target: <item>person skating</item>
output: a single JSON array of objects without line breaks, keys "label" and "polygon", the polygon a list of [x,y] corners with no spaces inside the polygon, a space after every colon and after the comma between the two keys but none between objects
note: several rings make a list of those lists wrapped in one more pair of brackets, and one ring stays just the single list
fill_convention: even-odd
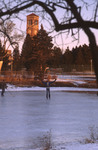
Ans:
[{"label": "person skating", "polygon": [[56,78],[54,81],[50,81],[48,77],[47,81],[42,81],[42,82],[46,87],[46,98],[48,99],[49,97],[49,100],[51,95],[50,94],[50,85],[56,81]]}]

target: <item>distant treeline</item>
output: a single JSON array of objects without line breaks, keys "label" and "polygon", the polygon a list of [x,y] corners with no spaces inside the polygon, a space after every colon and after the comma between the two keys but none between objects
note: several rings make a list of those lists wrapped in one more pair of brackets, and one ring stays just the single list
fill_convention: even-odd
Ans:
[{"label": "distant treeline", "polygon": [[[1,51],[0,56],[0,60],[3,60],[3,65],[2,70],[8,70],[9,68],[9,64],[11,64],[11,69],[14,71],[18,71],[24,69],[27,71],[33,71],[35,75],[36,74],[44,74],[45,70],[47,67],[52,68],[63,68],[63,70],[68,71],[74,70],[72,69],[76,67],[72,67],[74,66],[90,66],[91,64],[92,57],[91,56],[91,51],[89,47],[85,44],[81,46],[77,47],[76,47],[71,50],[70,50],[68,46],[64,53],[62,53],[62,50],[58,47],[54,46],[52,42],[52,37],[48,35],[48,34],[44,29],[42,25],[41,28],[36,35],[32,38],[31,38],[29,34],[27,34],[22,47],[21,54],[18,46],[16,46],[13,52],[13,58],[10,63],[9,60],[7,53],[2,45],[1,40],[0,43],[0,49]],[[81,67],[80,69],[81,71],[83,67]]]},{"label": "distant treeline", "polygon": [[54,50],[54,54],[51,58],[48,63],[49,63],[49,66],[55,68],[55,67],[60,68],[58,67],[65,68],[66,66],[77,65],[91,65],[92,58],[91,57],[91,52],[89,46],[88,47],[85,43],[83,46],[76,47],[71,50],[70,50],[68,46],[64,53],[62,53],[60,48],[55,47]]}]

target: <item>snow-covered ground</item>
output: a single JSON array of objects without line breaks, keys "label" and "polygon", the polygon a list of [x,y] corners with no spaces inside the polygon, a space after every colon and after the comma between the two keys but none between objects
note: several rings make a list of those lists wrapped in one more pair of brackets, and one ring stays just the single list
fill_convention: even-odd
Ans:
[{"label": "snow-covered ground", "polygon": [[[51,87],[51,99],[47,100],[45,97],[45,88],[39,87],[17,87],[8,84],[8,88],[6,89],[5,96],[0,98],[0,150],[45,150],[45,146],[47,147],[51,144],[51,150],[98,150],[98,111],[98,97],[96,93],[98,89],[94,89],[67,87]],[[94,144],[89,143],[85,144],[86,139],[93,140],[92,134],[93,133],[96,139]],[[81,84],[82,80],[78,79],[73,81]],[[96,91],[93,93],[88,91]],[[77,92],[81,90],[83,92]]]},{"label": "snow-covered ground", "polygon": [[[96,80],[95,75],[58,75],[57,78],[57,82],[69,82],[73,83],[73,84],[78,86],[79,85],[87,83],[88,80]],[[74,91],[80,91],[84,92],[93,91],[97,92],[98,90],[97,88],[85,88],[71,87],[51,87],[51,91],[71,91],[69,92]],[[12,85],[8,85],[8,86],[7,90],[12,91],[44,91],[46,90],[45,87],[36,87],[38,86],[34,87],[28,87],[30,88],[26,87],[21,87],[23,88],[19,87],[16,87]]]}]

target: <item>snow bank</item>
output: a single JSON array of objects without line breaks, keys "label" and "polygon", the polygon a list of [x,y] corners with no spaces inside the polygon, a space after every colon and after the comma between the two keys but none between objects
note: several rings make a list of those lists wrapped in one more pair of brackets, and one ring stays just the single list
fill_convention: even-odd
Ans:
[{"label": "snow bank", "polygon": [[[96,88],[86,88],[72,87],[51,87],[50,90],[53,91],[71,91],[84,92],[98,92],[98,89]],[[7,86],[8,86],[6,90],[7,91],[44,91],[47,89],[44,87],[37,87],[39,86],[31,87],[17,87],[13,85],[8,84]]]},{"label": "snow bank", "polygon": [[[98,144],[70,144],[72,145],[65,146],[65,149],[68,150],[98,150]],[[64,148],[63,146],[62,149],[64,150]],[[59,150],[59,149],[58,148],[58,150]]]},{"label": "snow bank", "polygon": [[[55,147],[50,149],[51,150],[98,150],[98,144],[78,144],[74,143],[76,144],[64,145]],[[39,150],[43,149],[43,147],[39,149],[40,148],[33,149],[35,150]],[[31,150],[31,149],[30,148],[30,150]]]}]

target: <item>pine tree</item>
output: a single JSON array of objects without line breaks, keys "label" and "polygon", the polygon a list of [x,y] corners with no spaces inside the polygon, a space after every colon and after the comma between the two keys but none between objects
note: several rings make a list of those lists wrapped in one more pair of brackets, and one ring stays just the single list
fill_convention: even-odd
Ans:
[{"label": "pine tree", "polygon": [[67,65],[71,65],[73,60],[72,53],[69,49],[69,48],[68,46],[64,54],[63,55],[63,63]]},{"label": "pine tree", "polygon": [[52,55],[48,62],[48,63],[50,66],[50,67],[54,68],[58,68],[62,66],[62,52],[60,48],[55,46],[52,51]]},{"label": "pine tree", "polygon": [[83,51],[83,55],[85,60],[86,65],[90,65],[92,57],[91,56],[91,52],[90,47],[85,44],[82,46]]},{"label": "pine tree", "polygon": [[41,24],[41,28],[36,36],[33,37],[33,49],[31,57],[32,63],[32,67],[34,70],[35,74],[39,74],[39,76],[43,76],[45,69],[48,63],[49,58],[51,57],[53,43],[52,45],[52,37],[48,35],[48,33],[44,30],[42,25]]},{"label": "pine tree", "polygon": [[26,70],[30,70],[31,66],[31,59],[30,59],[32,52],[32,40],[29,34],[27,34],[27,35],[24,42],[22,49],[21,56],[21,63],[23,68],[26,68]]},{"label": "pine tree", "polygon": [[76,59],[76,64],[79,65],[84,65],[85,64],[85,60],[83,54],[83,50],[81,46],[79,46],[78,49],[78,51]]}]

